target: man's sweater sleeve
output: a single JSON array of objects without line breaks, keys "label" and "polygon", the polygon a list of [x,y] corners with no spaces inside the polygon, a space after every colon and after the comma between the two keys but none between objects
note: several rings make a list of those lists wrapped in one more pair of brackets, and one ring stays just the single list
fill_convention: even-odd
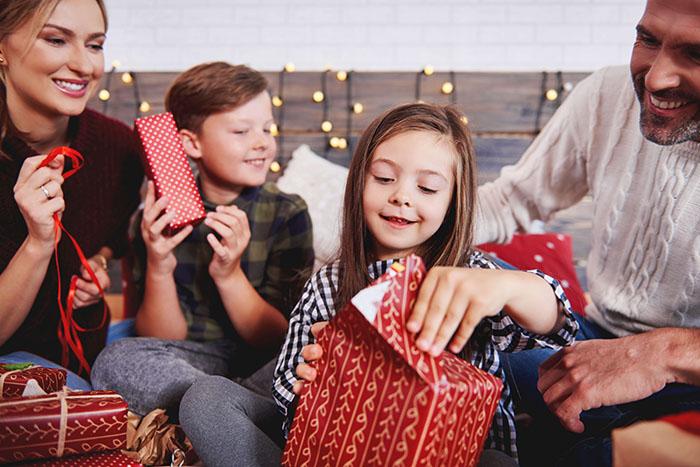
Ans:
[{"label": "man's sweater sleeve", "polygon": [[597,101],[601,81],[599,72],[581,81],[552,117],[516,165],[504,167],[498,179],[479,187],[477,212],[476,243],[509,241],[517,230],[526,231],[534,219],[547,221],[553,214],[574,204],[584,197],[589,190],[587,168],[587,155],[589,150],[591,131],[591,113],[596,111],[593,103]]}]

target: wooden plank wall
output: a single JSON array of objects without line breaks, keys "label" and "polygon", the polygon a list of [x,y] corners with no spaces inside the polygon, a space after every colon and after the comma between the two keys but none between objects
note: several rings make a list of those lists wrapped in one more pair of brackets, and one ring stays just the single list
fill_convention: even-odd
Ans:
[{"label": "wooden plank wall", "polygon": [[[478,146],[480,139],[530,140],[546,122],[567,94],[562,88],[565,82],[574,85],[587,75],[583,73],[458,73],[435,73],[430,76],[408,72],[350,72],[346,81],[338,81],[335,71],[324,72],[264,73],[269,80],[271,95],[282,95],[283,107],[275,108],[275,115],[280,127],[280,159],[282,164],[299,144],[308,144],[317,152],[338,163],[347,164],[352,144],[345,150],[328,148],[329,136],[342,136],[354,140],[374,117],[390,107],[416,100],[418,86],[421,100],[443,104],[453,103],[467,116]],[[134,73],[136,84],[126,85],[120,80],[121,72],[105,76],[105,87],[109,88],[112,97],[106,103],[95,99],[90,103],[93,107],[130,124],[136,116],[162,112],[164,94],[177,73]],[[542,97],[547,89],[557,89],[561,95],[557,101],[548,101]],[[326,100],[322,103],[314,103],[311,97],[314,91],[325,89]],[[330,120],[335,128],[328,134],[323,133],[319,127],[324,119]],[[441,86],[447,80],[454,84],[453,95],[441,94]],[[148,113],[138,112],[139,100],[149,101],[151,109]],[[350,113],[350,106],[356,102],[361,102],[365,110],[359,114]],[[504,143],[506,148],[513,146],[521,149],[521,145]]]},{"label": "wooden plank wall", "polygon": [[[415,101],[419,84],[421,100],[443,104],[454,103],[468,118],[475,142],[480,183],[495,179],[503,166],[514,163],[567,95],[568,84],[575,86],[588,73],[503,73],[487,72],[434,73],[429,77],[417,72],[351,72],[345,81],[337,81],[335,72],[263,72],[269,81],[271,95],[281,95],[284,101],[283,107],[273,109],[280,128],[278,159],[282,166],[300,144],[308,144],[316,153],[342,165],[348,165],[353,144],[369,122],[383,111],[395,105]],[[106,103],[94,98],[90,106],[131,125],[135,117],[164,111],[163,99],[167,89],[178,73],[146,72],[134,74],[135,82],[128,86],[121,81],[121,71],[105,74],[103,86],[109,89],[111,97]],[[585,287],[585,259],[590,246],[590,199],[560,214],[549,224],[548,229],[570,233],[574,238],[574,255],[580,279]],[[330,136],[348,137],[350,144],[346,150],[330,149],[328,141]],[[326,99],[324,103],[314,103],[311,97],[314,91],[325,89]],[[454,83],[454,94],[448,96],[440,92],[445,80]],[[332,122],[335,128],[328,134],[321,132],[320,126],[325,117]],[[360,114],[350,113],[349,108],[353,102],[361,102],[365,110]],[[558,90],[559,98],[553,102],[543,98],[548,89]],[[149,101],[151,111],[143,112],[138,111],[139,101]],[[113,283],[118,284],[118,274],[115,270]]]}]

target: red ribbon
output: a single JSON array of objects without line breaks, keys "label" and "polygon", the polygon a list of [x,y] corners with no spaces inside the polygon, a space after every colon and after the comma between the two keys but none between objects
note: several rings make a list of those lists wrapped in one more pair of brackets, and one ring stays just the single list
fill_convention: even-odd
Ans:
[{"label": "red ribbon", "polygon": [[[57,297],[61,320],[57,332],[59,341],[62,347],[62,366],[67,367],[69,363],[69,352],[72,351],[80,365],[79,372],[84,369],[89,376],[91,369],[85,357],[82,343],[79,336],[78,332],[90,332],[101,328],[105,325],[108,314],[108,309],[104,297],[104,292],[94,272],[88,263],[87,259],[75,238],[68,232],[61,222],[57,212],[53,216],[55,228],[54,254],[58,279],[58,290]],[[103,314],[101,322],[97,327],[89,329],[81,327],[73,318],[74,298],[77,285],[78,276],[73,276],[71,280],[65,307],[62,303],[61,278],[58,250],[59,238],[61,230],[68,236],[74,247],[82,265],[88,273],[92,281],[97,287],[103,302]],[[72,161],[72,168],[62,175],[65,181],[84,166],[84,158],[79,152],[69,147],[62,146],[53,149],[40,164],[39,168],[46,166],[59,155],[64,155]]]}]

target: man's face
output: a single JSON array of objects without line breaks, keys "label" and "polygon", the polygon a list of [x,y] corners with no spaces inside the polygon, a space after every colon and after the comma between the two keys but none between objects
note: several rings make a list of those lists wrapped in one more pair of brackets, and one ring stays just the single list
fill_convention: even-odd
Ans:
[{"label": "man's face", "polygon": [[700,0],[648,0],[645,12],[637,27],[637,38],[634,45],[630,66],[636,92],[641,105],[640,126],[644,137],[657,144],[668,145],[688,141],[700,141]]}]

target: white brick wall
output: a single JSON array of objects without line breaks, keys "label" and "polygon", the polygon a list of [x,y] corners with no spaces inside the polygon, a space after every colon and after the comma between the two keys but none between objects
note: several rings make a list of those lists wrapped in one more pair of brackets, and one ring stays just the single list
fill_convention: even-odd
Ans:
[{"label": "white brick wall", "polygon": [[440,70],[481,71],[525,71],[546,70],[589,71],[605,65],[623,63],[628,60],[634,36],[634,27],[643,12],[644,0],[107,0],[110,19],[106,55],[108,64],[118,58],[123,68],[139,71],[176,71],[204,61],[219,60],[248,64],[263,70],[275,70],[292,61],[301,70],[317,70],[326,67],[363,70],[416,70],[429,63]]}]

